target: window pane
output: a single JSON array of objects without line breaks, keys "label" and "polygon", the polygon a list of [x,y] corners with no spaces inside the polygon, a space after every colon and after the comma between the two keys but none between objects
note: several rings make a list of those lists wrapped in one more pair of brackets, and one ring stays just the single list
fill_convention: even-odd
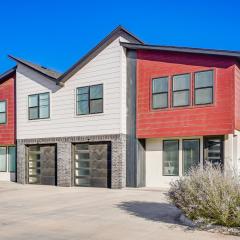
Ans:
[{"label": "window pane", "polygon": [[7,170],[7,148],[5,147],[0,147],[0,171],[2,172],[6,172]]},{"label": "window pane", "polygon": [[166,93],[163,93],[159,94],[154,94],[153,97],[152,107],[155,109],[160,108],[167,108],[168,106],[168,94]]},{"label": "window pane", "polygon": [[35,108],[29,108],[29,118],[30,120],[34,119],[38,119],[38,107],[33,107]]},{"label": "window pane", "polygon": [[38,95],[33,95],[29,96],[29,107],[34,107],[38,106]]},{"label": "window pane", "polygon": [[47,106],[41,106],[39,109],[39,118],[49,118],[49,107]]},{"label": "window pane", "polygon": [[103,85],[97,85],[95,86],[91,86],[90,89],[90,99],[104,98],[103,97]]},{"label": "window pane", "polygon": [[181,91],[179,92],[174,92],[173,95],[173,104],[174,108],[176,106],[185,106],[189,105],[189,91]]},{"label": "window pane", "polygon": [[179,157],[178,144],[178,140],[172,140],[170,141],[163,141],[163,175],[176,176],[180,175],[179,174]]},{"label": "window pane", "polygon": [[42,93],[44,94],[40,94],[39,96],[40,104],[39,102],[40,106],[49,105],[49,93]]},{"label": "window pane", "polygon": [[161,78],[153,79],[152,86],[152,91],[153,93],[168,92],[168,77],[165,77]]},{"label": "window pane", "polygon": [[81,87],[77,89],[77,94],[88,94],[88,91],[89,87]]},{"label": "window pane", "polygon": [[197,88],[213,86],[213,71],[203,71],[205,72],[201,72],[195,73],[195,88]]},{"label": "window pane", "polygon": [[213,88],[206,88],[202,89],[196,89],[195,92],[195,104],[208,104],[213,102],[212,89]]},{"label": "window pane", "polygon": [[190,87],[190,74],[184,74],[182,75],[178,75],[173,77],[173,89],[174,91],[179,90],[189,89]]},{"label": "window pane", "polygon": [[199,140],[183,140],[183,173],[184,175],[188,173],[189,169],[190,171],[191,167],[193,167],[198,165],[200,161],[200,153],[199,144],[200,144]]},{"label": "window pane", "polygon": [[77,101],[79,101],[83,100],[88,101],[88,94],[80,94],[82,95],[77,95]]},{"label": "window pane", "polygon": [[77,103],[77,114],[89,114],[89,105],[88,101],[81,101]]},{"label": "window pane", "polygon": [[0,113],[0,124],[2,124],[6,123],[6,113]]},{"label": "window pane", "polygon": [[8,149],[8,153],[9,167],[9,171],[12,172],[16,172],[16,147],[9,147]]},{"label": "window pane", "polygon": [[102,113],[103,111],[103,100],[101,99],[97,100],[91,100],[90,103],[90,113]]},{"label": "window pane", "polygon": [[6,103],[7,102],[3,101],[1,102],[0,103],[0,113],[2,113],[6,112]]}]

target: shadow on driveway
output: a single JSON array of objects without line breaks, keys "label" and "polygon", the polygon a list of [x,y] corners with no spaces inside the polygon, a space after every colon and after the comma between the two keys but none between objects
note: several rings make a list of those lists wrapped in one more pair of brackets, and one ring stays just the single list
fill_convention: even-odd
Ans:
[{"label": "shadow on driveway", "polygon": [[181,212],[179,209],[172,205],[167,203],[145,202],[139,201],[129,201],[127,202],[123,202],[117,205],[119,208],[127,212],[131,215],[132,215],[143,218],[147,220],[149,220],[157,222],[162,222],[172,224],[184,225],[179,221],[180,214],[181,216]]}]

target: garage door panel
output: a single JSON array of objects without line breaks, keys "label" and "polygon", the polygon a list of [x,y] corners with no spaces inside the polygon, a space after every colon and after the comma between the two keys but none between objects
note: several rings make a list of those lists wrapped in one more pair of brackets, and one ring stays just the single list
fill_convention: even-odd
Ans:
[{"label": "garage door panel", "polygon": [[29,146],[28,149],[28,182],[33,184],[54,185],[56,184],[56,161],[55,150],[55,146],[51,145],[35,145],[33,146]]},{"label": "garage door panel", "polygon": [[75,184],[79,186],[105,187],[109,187],[109,179],[111,174],[110,169],[110,157],[109,150],[110,152],[110,147],[109,143],[91,143],[85,144],[76,144],[74,149],[75,149],[74,155],[75,157],[74,162],[75,160]]}]

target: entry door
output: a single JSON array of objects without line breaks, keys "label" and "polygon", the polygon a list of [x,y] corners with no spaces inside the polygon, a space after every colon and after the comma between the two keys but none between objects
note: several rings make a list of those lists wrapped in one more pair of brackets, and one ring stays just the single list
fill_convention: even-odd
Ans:
[{"label": "entry door", "polygon": [[205,162],[209,162],[213,164],[214,165],[219,165],[223,166],[223,140],[224,140],[223,136],[218,136],[220,137],[205,137],[204,140],[204,149],[205,147],[204,154],[204,158]]},{"label": "entry door", "polygon": [[56,183],[56,175],[55,146],[51,145],[35,145],[33,146],[29,146],[28,149],[28,183],[34,184],[51,185],[55,185]]},{"label": "entry door", "polygon": [[75,172],[74,180],[76,186],[99,187],[110,187],[111,169],[111,157],[110,150],[111,152],[111,147],[110,143],[84,143],[82,144],[76,144],[74,147],[74,162],[75,168],[74,166]]}]

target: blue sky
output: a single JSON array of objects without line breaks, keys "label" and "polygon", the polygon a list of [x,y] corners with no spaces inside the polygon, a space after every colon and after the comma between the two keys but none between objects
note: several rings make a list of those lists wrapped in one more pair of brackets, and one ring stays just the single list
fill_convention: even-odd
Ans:
[{"label": "blue sky", "polygon": [[0,73],[15,65],[12,61],[7,58],[8,53],[54,69],[63,72],[67,69],[85,54],[118,25],[122,25],[132,32],[147,43],[163,45],[170,45],[194,47],[235,50],[240,50],[240,29],[239,25],[240,21],[239,15],[240,1],[236,0],[200,1],[167,1],[157,0],[139,1],[132,0],[110,1],[50,0],[41,0],[37,1],[27,0],[15,0],[9,1],[5,0],[0,3],[1,14],[0,15]]}]

